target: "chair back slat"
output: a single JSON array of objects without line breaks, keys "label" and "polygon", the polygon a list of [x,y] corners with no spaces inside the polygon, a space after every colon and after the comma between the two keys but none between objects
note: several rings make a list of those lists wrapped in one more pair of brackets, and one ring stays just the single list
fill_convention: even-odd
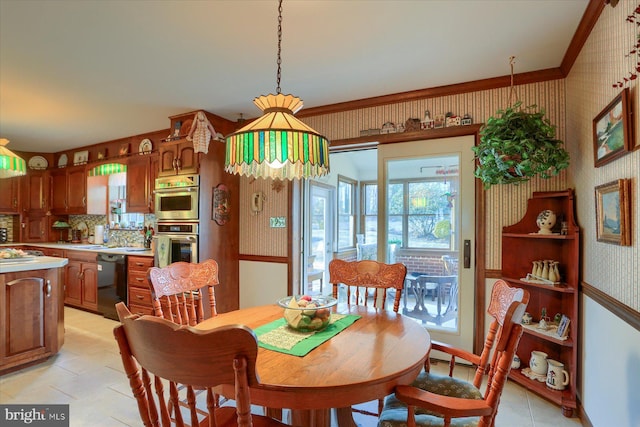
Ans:
[{"label": "chair back slat", "polygon": [[351,304],[369,306],[369,294],[374,295],[371,303],[375,308],[380,300],[383,308],[385,307],[390,296],[389,289],[394,289],[395,293],[393,301],[393,311],[398,312],[406,274],[406,267],[401,263],[387,264],[371,260],[354,261],[350,262],[334,259],[329,264],[330,282],[333,286],[333,297],[338,298],[339,284],[346,285],[347,304]]}]

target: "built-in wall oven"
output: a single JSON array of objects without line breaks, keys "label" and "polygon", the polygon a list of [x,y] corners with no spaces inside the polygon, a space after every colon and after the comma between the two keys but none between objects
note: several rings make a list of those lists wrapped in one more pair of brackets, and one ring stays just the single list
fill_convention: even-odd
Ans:
[{"label": "built-in wall oven", "polygon": [[154,236],[155,244],[155,266],[159,267],[163,267],[172,263],[180,261],[194,263],[198,263],[198,222],[180,222],[158,221],[156,233]]},{"label": "built-in wall oven", "polygon": [[158,221],[189,221],[198,220],[199,216],[199,175],[177,175],[175,176],[157,178],[155,182],[155,216]]}]

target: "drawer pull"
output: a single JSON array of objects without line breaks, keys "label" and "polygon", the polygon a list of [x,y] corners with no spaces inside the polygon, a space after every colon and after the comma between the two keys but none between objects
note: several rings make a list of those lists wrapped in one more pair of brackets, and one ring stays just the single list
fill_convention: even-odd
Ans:
[{"label": "drawer pull", "polygon": [[142,278],[137,278],[136,279],[138,282],[142,282],[146,279]]},{"label": "drawer pull", "polygon": [[140,266],[140,267],[144,266],[144,263],[138,262],[134,263],[137,265],[135,266]]},{"label": "drawer pull", "polygon": [[143,296],[137,295],[136,294],[136,298],[140,300],[142,300],[145,298]]}]

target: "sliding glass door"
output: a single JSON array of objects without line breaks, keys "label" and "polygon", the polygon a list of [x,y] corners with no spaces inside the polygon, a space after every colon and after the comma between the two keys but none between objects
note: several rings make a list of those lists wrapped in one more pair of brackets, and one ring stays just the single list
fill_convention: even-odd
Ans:
[{"label": "sliding glass door", "polygon": [[473,346],[474,314],[474,262],[473,258],[475,211],[475,201],[472,147],[474,143],[474,136],[381,145],[378,149],[378,259],[406,264],[408,272],[401,307],[402,314],[412,318],[424,325],[434,338],[471,351]]}]

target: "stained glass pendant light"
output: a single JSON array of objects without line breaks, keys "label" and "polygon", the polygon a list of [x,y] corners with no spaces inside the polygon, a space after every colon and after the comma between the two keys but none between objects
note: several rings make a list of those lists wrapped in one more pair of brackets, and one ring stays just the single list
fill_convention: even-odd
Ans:
[{"label": "stained glass pendant light", "polygon": [[263,111],[263,115],[259,118],[226,137],[226,149],[225,172],[258,178],[295,179],[324,176],[329,172],[329,140],[293,116],[303,107],[302,99],[290,94],[283,95],[280,88],[281,66],[282,14],[282,0],[279,0],[278,31],[277,82],[276,94],[263,95],[254,99],[254,104]]},{"label": "stained glass pendant light", "polygon": [[25,175],[27,170],[26,161],[9,150],[6,146],[9,142],[9,140],[4,138],[0,138],[0,178],[8,178]]}]

